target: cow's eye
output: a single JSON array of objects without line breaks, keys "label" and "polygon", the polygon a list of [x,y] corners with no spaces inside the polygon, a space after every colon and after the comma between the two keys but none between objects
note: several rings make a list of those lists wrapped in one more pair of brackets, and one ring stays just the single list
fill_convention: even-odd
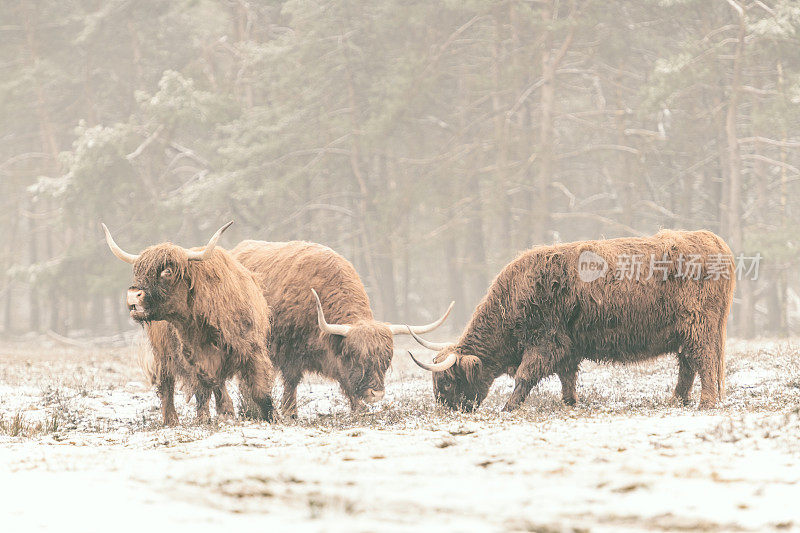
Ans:
[{"label": "cow's eye", "polygon": [[173,271],[170,267],[166,267],[160,274],[162,278],[172,279],[173,275]]}]

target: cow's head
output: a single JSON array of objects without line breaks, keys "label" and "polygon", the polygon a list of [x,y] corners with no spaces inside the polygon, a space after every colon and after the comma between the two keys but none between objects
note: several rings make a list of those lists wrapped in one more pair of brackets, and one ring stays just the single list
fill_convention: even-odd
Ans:
[{"label": "cow's head", "polygon": [[[318,325],[322,332],[340,337],[340,348],[346,376],[345,391],[351,399],[371,403],[379,401],[384,395],[384,381],[386,372],[390,366],[394,350],[393,339],[394,335],[409,333],[409,326],[392,324],[371,320],[360,320],[352,324],[331,324],[327,322],[321,301],[316,291],[311,289],[316,302]],[[413,326],[412,330],[419,333],[431,331],[440,326],[448,316],[454,304],[452,302],[445,314],[434,322],[423,326]]]},{"label": "cow's head", "polygon": [[435,343],[424,340],[411,331],[411,335],[421,344],[427,348],[438,352],[432,364],[419,361],[410,351],[409,354],[415,363],[422,368],[432,373],[434,396],[437,402],[454,410],[469,411],[476,409],[486,397],[492,380],[485,378],[483,365],[481,359],[474,355],[462,353],[458,345],[450,343]]},{"label": "cow's head", "polygon": [[127,253],[116,244],[105,224],[102,225],[108,245],[113,253],[121,260],[133,265],[133,283],[127,291],[127,304],[131,318],[138,322],[146,322],[186,317],[189,313],[189,293],[192,288],[192,282],[189,275],[189,264],[193,261],[201,261],[210,259],[220,235],[233,223],[229,222],[215,233],[205,247],[199,250],[186,249],[171,243],[164,243],[149,247],[137,255]]}]

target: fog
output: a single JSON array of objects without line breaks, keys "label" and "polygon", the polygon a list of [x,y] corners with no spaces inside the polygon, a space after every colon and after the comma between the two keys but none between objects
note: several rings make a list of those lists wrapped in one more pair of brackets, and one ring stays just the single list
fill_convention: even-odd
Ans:
[{"label": "fog", "polygon": [[227,220],[236,220],[219,245],[231,248],[243,238],[324,242],[352,262],[365,282],[377,317],[394,322],[419,322],[436,317],[451,299],[457,302],[451,327],[461,328],[503,264],[530,246],[578,240],[647,235],[662,229],[709,229],[723,237],[738,257],[760,257],[759,270],[739,281],[729,336],[790,335],[800,326],[797,266],[798,179],[800,164],[800,9],[793,0],[503,1],[265,1],[43,0],[0,2],[0,335],[14,337],[52,332],[66,336],[110,336],[133,328],[122,300],[132,272],[107,249],[99,224],[105,221],[121,246],[132,253],[163,241],[198,247]]}]

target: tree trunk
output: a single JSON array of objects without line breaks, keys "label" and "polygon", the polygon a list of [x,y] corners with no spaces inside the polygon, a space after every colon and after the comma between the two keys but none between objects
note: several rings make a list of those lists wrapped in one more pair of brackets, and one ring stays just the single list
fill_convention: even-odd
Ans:
[{"label": "tree trunk", "polygon": [[[558,3],[553,0],[545,0],[541,13],[541,17],[544,29],[544,40],[541,58],[542,78],[542,85],[540,92],[541,121],[539,134],[538,175],[533,191],[531,219],[531,245],[547,243],[553,239],[548,238],[548,231],[550,227],[550,209],[549,188],[555,177],[555,148],[554,127],[556,99],[556,72],[571,44],[574,34],[574,26],[571,26],[561,45],[557,50],[553,50],[554,42],[552,23],[558,16],[557,9]],[[570,3],[570,18],[575,14],[575,0]]]},{"label": "tree trunk", "polygon": [[[742,186],[742,167],[737,130],[738,107],[740,99],[742,80],[742,72],[745,54],[745,41],[747,25],[747,19],[743,8],[733,0],[728,0],[738,16],[738,40],[735,52],[725,124],[729,184],[728,191],[727,220],[726,224],[729,242],[734,254],[743,253],[743,239],[741,198]],[[741,303],[739,307],[738,329],[747,339],[754,335],[753,313],[753,291],[752,282],[743,279],[739,284]]]},{"label": "tree trunk", "polygon": [[[39,292],[35,282],[28,283],[29,309],[29,330],[39,332],[41,325]],[[28,217],[27,231],[28,255],[28,265],[35,265],[39,260],[36,225],[33,217]]]}]

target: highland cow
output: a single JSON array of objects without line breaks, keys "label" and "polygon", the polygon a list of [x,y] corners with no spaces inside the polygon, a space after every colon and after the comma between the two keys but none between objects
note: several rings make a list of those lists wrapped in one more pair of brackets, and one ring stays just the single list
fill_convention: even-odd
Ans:
[{"label": "highland cow", "polygon": [[[311,372],[336,380],[354,411],[363,403],[376,402],[384,396],[384,378],[393,356],[393,335],[408,334],[408,326],[384,323],[374,319],[366,291],[357,272],[351,263],[328,247],[308,242],[283,242],[243,241],[230,252],[243,265],[253,272],[273,312],[273,327],[270,339],[270,352],[273,363],[281,370],[284,386],[282,412],[296,417],[297,409],[296,389],[304,373]],[[432,324],[410,328],[413,333],[429,332],[443,324],[453,306],[452,302],[446,313]]]},{"label": "highland cow", "polygon": [[576,375],[582,359],[621,363],[638,362],[672,352],[677,355],[679,371],[674,397],[687,404],[696,374],[701,378],[700,407],[713,407],[724,395],[724,354],[726,325],[735,286],[732,251],[719,236],[707,231],[662,231],[651,237],[587,241],[536,247],[521,254],[498,274],[457,343],[447,345],[416,339],[427,348],[439,351],[432,364],[423,363],[411,356],[419,366],[432,372],[435,400],[453,409],[472,410],[484,400],[494,379],[506,373],[515,377],[515,387],[503,410],[517,409],[540,379],[555,373],[561,380],[563,401],[568,404],[576,403]]},{"label": "highland cow", "polygon": [[[189,379],[196,396],[198,418],[202,420],[208,417],[208,405],[211,391],[219,391],[217,410],[232,410],[221,396],[227,379],[238,374],[240,383],[259,408],[259,418],[273,420],[271,389],[274,379],[267,343],[270,333],[270,310],[251,272],[245,268],[224,249],[215,247],[218,240],[230,222],[214,234],[206,247],[199,249],[187,249],[168,243],[151,246],[138,255],[129,254],[116,245],[107,228],[103,225],[108,245],[117,258],[133,265],[134,281],[127,294],[127,302],[131,318],[148,326],[148,335],[155,351],[173,354],[174,359],[158,359],[159,387],[165,424],[177,421],[172,400],[176,372]],[[166,328],[159,321],[167,322],[174,330],[174,335]]]}]

